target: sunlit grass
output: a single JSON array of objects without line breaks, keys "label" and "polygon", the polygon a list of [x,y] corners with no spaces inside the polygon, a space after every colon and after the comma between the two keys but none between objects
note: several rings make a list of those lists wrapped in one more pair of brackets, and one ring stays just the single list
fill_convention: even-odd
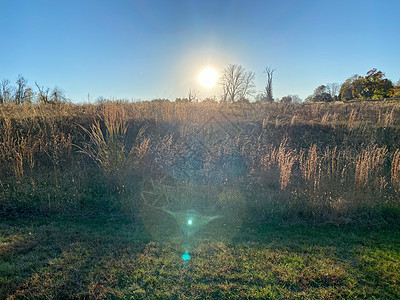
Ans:
[{"label": "sunlit grass", "polygon": [[335,228],[327,226],[319,227],[246,224],[235,238],[228,240],[214,240],[212,236],[198,240],[187,264],[182,261],[182,245],[173,240],[161,243],[152,241],[142,228],[128,220],[98,218],[94,219],[52,219],[3,221],[0,226],[1,243],[0,250],[0,294],[12,298],[26,297],[31,298],[67,298],[88,297],[101,299],[109,297],[160,298],[269,298],[273,299],[294,298],[364,298],[395,299],[400,297],[399,281],[400,275],[400,235],[397,229],[385,229],[367,230],[354,227]]}]

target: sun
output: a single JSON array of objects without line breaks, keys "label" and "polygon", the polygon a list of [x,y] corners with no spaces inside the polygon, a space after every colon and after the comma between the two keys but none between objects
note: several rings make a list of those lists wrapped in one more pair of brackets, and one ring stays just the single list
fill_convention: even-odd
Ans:
[{"label": "sun", "polygon": [[218,73],[212,68],[209,67],[201,71],[198,77],[199,82],[205,87],[208,88],[212,88],[217,83],[218,77]]}]

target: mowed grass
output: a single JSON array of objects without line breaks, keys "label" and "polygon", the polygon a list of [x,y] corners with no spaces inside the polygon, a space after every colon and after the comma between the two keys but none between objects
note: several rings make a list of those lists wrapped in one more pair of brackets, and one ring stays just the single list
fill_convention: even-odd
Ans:
[{"label": "mowed grass", "polygon": [[215,240],[202,237],[196,241],[191,260],[185,265],[181,258],[183,251],[182,245],[177,240],[154,242],[144,228],[127,219],[98,217],[77,219],[16,219],[2,220],[0,224],[0,299],[41,298],[63,299],[72,298],[91,298],[95,299],[110,298],[173,298],[184,299],[207,298],[319,299],[356,298],[400,299],[400,228],[320,227],[313,227],[301,225],[292,226],[265,224],[244,224],[236,236],[229,240]]}]

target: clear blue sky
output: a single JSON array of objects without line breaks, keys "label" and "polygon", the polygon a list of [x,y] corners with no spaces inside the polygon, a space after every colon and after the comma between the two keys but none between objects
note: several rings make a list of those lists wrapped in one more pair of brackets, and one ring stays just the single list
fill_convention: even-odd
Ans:
[{"label": "clear blue sky", "polygon": [[296,93],[303,99],[312,93],[317,86],[329,82],[341,82],[354,74],[364,75],[372,67],[380,69],[394,82],[400,79],[400,0],[346,0],[332,1],[316,0],[266,1],[168,0],[161,1],[143,0],[0,0],[0,79],[7,78],[13,81],[20,73],[29,80],[28,84],[35,88],[34,82],[51,87],[59,85],[74,102],[86,101],[89,92],[92,101],[100,96],[109,97],[147,100],[157,98],[168,98],[185,97],[191,87],[197,89],[201,98],[219,93],[218,88],[207,90],[197,83],[198,73],[206,66],[212,66],[218,71],[228,64],[239,64],[256,73],[256,85],[258,92],[264,88],[264,66],[270,65],[276,68],[273,84],[274,98]]}]

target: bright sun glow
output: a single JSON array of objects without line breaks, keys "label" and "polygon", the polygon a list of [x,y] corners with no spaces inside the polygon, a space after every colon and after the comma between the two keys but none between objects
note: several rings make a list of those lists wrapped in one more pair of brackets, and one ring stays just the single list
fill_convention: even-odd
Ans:
[{"label": "bright sun glow", "polygon": [[200,72],[200,73],[198,77],[199,82],[205,87],[208,88],[214,87],[218,79],[218,73],[212,68],[207,68]]}]

